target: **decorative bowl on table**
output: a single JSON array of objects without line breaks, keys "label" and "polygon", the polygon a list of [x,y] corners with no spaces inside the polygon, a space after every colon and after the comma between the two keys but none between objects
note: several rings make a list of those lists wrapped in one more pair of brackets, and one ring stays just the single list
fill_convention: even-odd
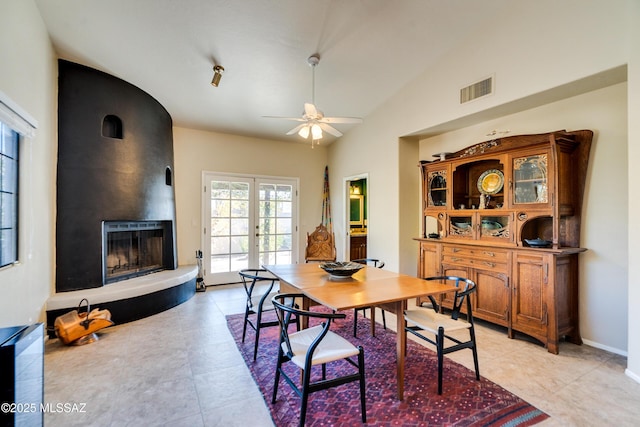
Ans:
[{"label": "decorative bowl on table", "polygon": [[347,261],[349,262],[327,262],[319,264],[321,268],[328,273],[333,277],[338,278],[348,278],[364,267],[364,265],[359,263],[353,262]]},{"label": "decorative bowl on table", "polygon": [[535,239],[524,239],[528,246],[536,248],[546,248],[551,246],[553,242],[537,238]]}]

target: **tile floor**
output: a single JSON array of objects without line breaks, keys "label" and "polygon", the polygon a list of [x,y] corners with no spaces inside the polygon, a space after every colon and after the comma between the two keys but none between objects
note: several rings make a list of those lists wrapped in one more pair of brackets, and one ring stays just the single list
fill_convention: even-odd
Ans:
[{"label": "tile floor", "polygon": [[[207,287],[207,292],[197,294],[184,304],[149,318],[105,329],[99,342],[79,347],[65,347],[56,339],[47,341],[45,348],[45,403],[54,405],[60,403],[68,406],[45,414],[46,427],[93,426],[243,426],[260,427],[273,425],[263,400],[226,327],[225,315],[242,312],[244,308],[244,293],[240,285]],[[549,354],[545,349],[522,336],[509,340],[503,330],[481,323],[477,328],[481,374],[551,415],[541,426],[640,426],[640,385],[624,375],[626,358],[590,347],[563,343],[559,355]],[[466,366],[472,367],[470,352],[458,352],[451,356]],[[388,315],[388,324],[394,324],[393,315]]]}]

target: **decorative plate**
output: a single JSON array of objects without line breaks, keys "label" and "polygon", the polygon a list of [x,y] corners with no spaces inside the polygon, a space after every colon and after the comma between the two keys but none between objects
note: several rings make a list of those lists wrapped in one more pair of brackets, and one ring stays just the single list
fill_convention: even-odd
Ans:
[{"label": "decorative plate", "polygon": [[495,169],[489,169],[481,174],[478,179],[477,184],[478,190],[482,193],[486,195],[490,195],[495,194],[501,191],[503,187],[504,183],[504,177],[503,173],[499,170]]},{"label": "decorative plate", "polygon": [[349,277],[351,276],[364,267],[364,265],[359,263],[352,262],[327,262],[320,264],[320,268],[321,268],[332,276],[342,278]]},{"label": "decorative plate", "polygon": [[467,229],[471,227],[471,224],[466,222],[453,222],[453,225],[458,228],[463,229]]},{"label": "decorative plate", "polygon": [[495,221],[485,220],[483,219],[481,223],[483,229],[487,229],[494,230],[499,229],[504,227],[501,223]]}]

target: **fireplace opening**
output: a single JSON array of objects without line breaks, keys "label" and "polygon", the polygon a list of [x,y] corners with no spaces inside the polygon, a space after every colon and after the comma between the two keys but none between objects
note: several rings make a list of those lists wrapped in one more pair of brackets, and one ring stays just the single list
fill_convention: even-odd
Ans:
[{"label": "fireplace opening", "polygon": [[172,251],[166,240],[172,238],[171,221],[104,221],[103,226],[103,285],[171,268],[167,263],[167,251]]}]

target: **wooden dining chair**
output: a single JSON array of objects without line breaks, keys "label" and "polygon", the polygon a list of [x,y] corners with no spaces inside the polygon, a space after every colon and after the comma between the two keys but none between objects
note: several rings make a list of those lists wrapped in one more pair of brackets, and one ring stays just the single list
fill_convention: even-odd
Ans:
[{"label": "wooden dining chair", "polygon": [[[478,359],[471,300],[470,295],[476,291],[476,284],[472,280],[453,276],[437,276],[423,279],[430,281],[441,281],[445,283],[451,283],[459,289],[455,292],[453,306],[450,314],[444,314],[434,298],[430,297],[433,308],[418,308],[405,311],[404,315],[406,322],[405,330],[436,346],[438,365],[438,394],[442,394],[442,382],[444,355],[464,349],[471,349],[473,356],[476,379],[480,380]],[[451,335],[451,333],[465,329],[469,329],[469,340],[464,341]],[[435,340],[426,336],[421,332],[428,332],[435,335]],[[460,318],[461,314],[466,317],[466,321]],[[462,313],[463,307],[467,313]],[[451,344],[445,347],[445,342]]]},{"label": "wooden dining chair", "polygon": [[[384,262],[378,259],[372,258],[365,258],[361,259],[352,260],[352,262],[356,262],[361,264],[368,265],[378,268],[382,268],[386,265]],[[358,312],[362,311],[364,317],[366,317],[366,310],[368,309],[375,310],[375,307],[362,307],[354,309],[354,317],[353,336],[357,338],[357,330]],[[381,309],[382,313],[383,325],[384,329],[386,329],[386,324],[385,311]],[[373,334],[375,337],[375,328],[371,330],[373,330]]]},{"label": "wooden dining chair", "polygon": [[239,272],[244,288],[246,295],[246,302],[243,327],[242,340],[244,344],[247,328],[249,325],[255,332],[254,352],[253,359],[255,361],[257,357],[260,333],[260,329],[279,325],[278,321],[274,319],[263,321],[263,313],[275,310],[270,299],[278,293],[278,289],[274,290],[274,285],[279,280],[265,269],[244,269]]},{"label": "wooden dining chair", "polygon": [[311,233],[307,233],[307,244],[305,250],[305,262],[326,261],[336,261],[336,255],[335,238],[334,233],[330,232],[322,223]]},{"label": "wooden dining chair", "polygon": [[[337,319],[344,319],[347,315],[340,313],[328,313],[304,310],[296,307],[296,299],[303,298],[304,294],[280,294],[271,299],[277,313],[280,326],[280,341],[273,393],[272,403],[276,403],[279,380],[281,376],[301,399],[301,405],[299,426],[304,426],[306,417],[308,400],[311,393],[352,382],[359,381],[361,413],[362,422],[366,424],[365,376],[364,351],[362,346],[357,347],[339,335],[330,330],[331,321]],[[353,372],[327,379],[327,364],[343,360],[357,369]],[[289,331],[293,316],[309,320],[316,319],[315,325],[295,332]],[[301,371],[301,385],[298,377],[291,378],[282,365],[288,362],[293,362]],[[312,380],[312,367],[321,365],[321,379]],[[347,365],[339,369],[348,369]]]}]

